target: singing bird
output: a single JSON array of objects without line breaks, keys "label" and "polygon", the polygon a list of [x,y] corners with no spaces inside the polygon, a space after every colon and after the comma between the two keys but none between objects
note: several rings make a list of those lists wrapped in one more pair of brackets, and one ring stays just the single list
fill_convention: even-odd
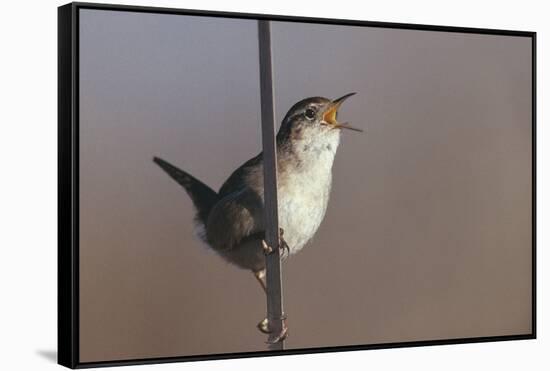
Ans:
[{"label": "singing bird", "polygon": [[[286,249],[281,254],[283,260],[301,250],[317,231],[325,215],[332,183],[332,166],[340,140],[341,129],[363,131],[348,124],[337,121],[338,110],[343,102],[356,93],[351,93],[334,100],[321,97],[313,97],[301,100],[292,106],[285,116],[276,137],[278,175],[278,210],[281,244]],[[153,159],[165,172],[184,188],[191,199],[196,210],[195,220],[200,238],[223,258],[237,267],[252,271],[265,292],[266,288],[265,274],[264,212],[263,155],[259,153],[234,171],[217,192],[188,173],[157,157]],[[267,317],[257,325],[261,332],[270,333]],[[286,323],[280,338],[286,336]]]}]

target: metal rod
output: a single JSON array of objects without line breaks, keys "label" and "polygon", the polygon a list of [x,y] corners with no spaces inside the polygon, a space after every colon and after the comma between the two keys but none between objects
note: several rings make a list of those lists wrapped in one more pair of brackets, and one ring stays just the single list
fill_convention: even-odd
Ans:
[{"label": "metal rod", "polygon": [[[277,199],[277,163],[274,103],[272,77],[273,73],[272,68],[270,21],[258,20],[259,63],[262,131],[263,159],[264,189],[264,204],[265,238],[267,244],[274,250],[266,255],[267,309],[267,316],[269,323],[269,327],[272,332],[268,341],[281,332],[283,327],[283,319],[282,276],[279,243],[279,231]],[[269,345],[270,350],[284,350],[284,340]]]}]

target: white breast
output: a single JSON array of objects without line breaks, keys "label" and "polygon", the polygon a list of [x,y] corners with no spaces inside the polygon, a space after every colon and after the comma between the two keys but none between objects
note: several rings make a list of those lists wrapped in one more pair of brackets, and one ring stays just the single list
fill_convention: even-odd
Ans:
[{"label": "white breast", "polygon": [[328,203],[332,179],[332,166],[339,141],[339,135],[326,137],[326,141],[311,143],[303,142],[296,150],[299,157],[299,167],[285,169],[283,174],[279,174],[278,201],[279,221],[280,227],[284,229],[284,239],[288,243],[291,254],[298,253],[313,236],[319,227],[324,217]]}]

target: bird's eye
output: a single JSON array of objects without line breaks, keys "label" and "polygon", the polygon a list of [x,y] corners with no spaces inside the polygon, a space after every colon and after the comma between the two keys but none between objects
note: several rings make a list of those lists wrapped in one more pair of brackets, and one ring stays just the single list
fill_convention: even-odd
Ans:
[{"label": "bird's eye", "polygon": [[308,108],[305,112],[305,117],[310,120],[313,120],[315,117],[315,110]]}]

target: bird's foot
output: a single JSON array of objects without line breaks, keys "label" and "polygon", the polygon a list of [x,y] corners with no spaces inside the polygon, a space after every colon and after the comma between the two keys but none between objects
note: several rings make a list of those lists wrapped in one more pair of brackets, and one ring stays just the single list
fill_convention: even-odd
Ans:
[{"label": "bird's foot", "polygon": [[268,319],[266,317],[257,324],[257,328],[259,329],[259,331],[265,334],[269,334],[270,332],[268,324]]},{"label": "bird's foot", "polygon": [[[279,228],[279,248],[281,253],[280,254],[281,258],[285,258],[289,256],[290,252],[290,250],[289,246],[285,240],[283,236],[284,232],[283,228]],[[273,252],[273,248],[267,244],[266,240],[262,240],[262,244],[263,250],[266,255],[270,254]]]},{"label": "bird's foot", "polygon": [[262,240],[262,247],[265,255],[268,255],[272,253],[273,251],[272,247],[268,245],[266,241],[264,240]]},{"label": "bird's foot", "polygon": [[[284,236],[284,230],[283,228],[279,228],[279,248],[282,250],[281,254],[281,258],[285,258],[286,259],[290,254],[290,248],[283,236]],[[285,254],[286,252],[286,256]]]},{"label": "bird's foot", "polygon": [[279,334],[275,334],[271,333],[266,342],[268,344],[274,344],[285,340],[288,336],[288,326],[284,325],[281,330]]},{"label": "bird's foot", "polygon": [[282,327],[279,333],[274,333],[269,327],[269,319],[265,318],[257,324],[257,328],[263,333],[270,335],[266,343],[273,344],[282,341],[286,339],[288,335],[288,327],[286,321],[286,316],[283,316]]}]

